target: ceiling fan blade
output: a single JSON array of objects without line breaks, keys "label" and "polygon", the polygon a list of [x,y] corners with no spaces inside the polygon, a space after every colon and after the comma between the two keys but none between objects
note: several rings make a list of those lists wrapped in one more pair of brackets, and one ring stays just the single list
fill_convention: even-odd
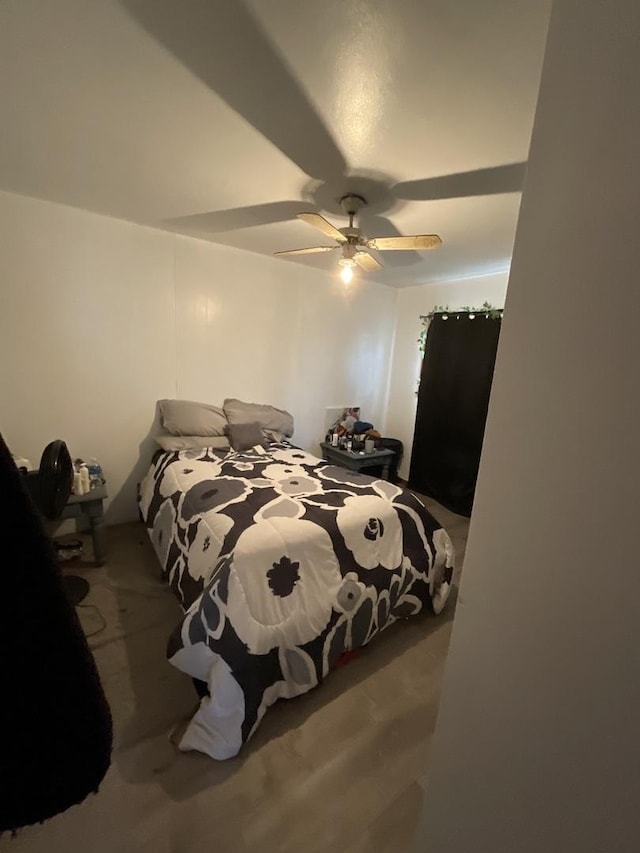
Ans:
[{"label": "ceiling fan blade", "polygon": [[[369,209],[364,208],[360,215],[360,223],[365,233],[369,239],[373,239],[376,235],[395,236],[402,236],[401,233],[390,219],[381,215],[372,214]],[[400,267],[412,266],[423,261],[423,257],[417,251],[406,251],[390,253],[385,260],[386,264],[395,268]]]},{"label": "ceiling fan blade", "polygon": [[290,250],[280,251],[273,253],[276,255],[299,255],[332,251],[338,248],[338,246],[320,246],[316,247],[312,247]]},{"label": "ceiling fan blade", "polygon": [[439,235],[419,235],[405,236],[383,237],[374,238],[366,241],[367,247],[383,251],[388,250],[421,250],[438,248],[443,243]]},{"label": "ceiling fan blade", "polygon": [[353,259],[358,266],[364,270],[369,271],[373,271],[382,268],[382,265],[377,259],[367,252],[359,251],[354,255]]},{"label": "ceiling fan blade", "polygon": [[420,200],[424,201],[518,192],[522,191],[527,165],[526,161],[504,165],[413,181],[399,182],[393,189],[393,193],[396,198],[406,200]]},{"label": "ceiling fan blade", "polygon": [[180,62],[310,177],[325,181],[340,180],[346,169],[346,162],[327,127],[320,117],[302,86],[245,3],[234,0],[118,0],[132,17],[155,39],[172,53]]},{"label": "ceiling fan blade", "polygon": [[164,220],[164,224],[175,229],[211,234],[221,233],[294,219],[300,207],[300,201],[282,201],[188,215]]},{"label": "ceiling fan blade", "polygon": [[341,243],[345,243],[346,239],[342,233],[320,214],[309,212],[297,213],[298,218],[330,237]]}]

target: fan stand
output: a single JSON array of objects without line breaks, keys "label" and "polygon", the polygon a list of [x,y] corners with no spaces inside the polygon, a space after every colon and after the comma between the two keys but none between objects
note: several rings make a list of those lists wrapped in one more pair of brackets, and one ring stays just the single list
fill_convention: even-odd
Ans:
[{"label": "fan stand", "polygon": [[[90,588],[89,582],[84,578],[78,575],[62,573],[62,584],[65,595],[68,601],[74,606],[80,604],[88,595]],[[54,540],[59,565],[62,566],[73,561],[73,557],[60,556],[64,552],[82,550],[82,543],[80,540],[68,543],[62,543],[57,540]]]},{"label": "fan stand", "polygon": [[63,589],[68,600],[74,607],[78,605],[85,599],[89,592],[90,588],[89,582],[85,579],[76,575],[68,575],[64,574],[62,578]]}]

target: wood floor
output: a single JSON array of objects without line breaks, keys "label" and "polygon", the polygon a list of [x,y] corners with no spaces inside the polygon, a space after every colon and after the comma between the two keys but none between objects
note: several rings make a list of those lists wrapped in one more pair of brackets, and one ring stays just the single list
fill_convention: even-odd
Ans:
[{"label": "wood floor", "polygon": [[[218,763],[202,755],[178,753],[173,741],[196,706],[191,681],[168,664],[165,655],[167,636],[180,617],[179,607],[160,578],[157,563],[141,524],[110,528],[108,563],[102,568],[79,568],[93,584],[80,614],[86,634],[107,626],[89,639],[114,716],[115,744],[112,766],[98,794],[45,824],[21,831],[16,839],[0,838],[0,850],[15,853],[123,853],[278,852],[399,853],[409,849],[425,794],[423,783],[456,600],[440,618],[426,616],[392,626],[363,650],[351,663],[335,671],[316,691],[270,708],[257,733],[238,758]],[[469,521],[425,500],[432,513],[449,531],[457,550],[457,579],[461,570]]]}]

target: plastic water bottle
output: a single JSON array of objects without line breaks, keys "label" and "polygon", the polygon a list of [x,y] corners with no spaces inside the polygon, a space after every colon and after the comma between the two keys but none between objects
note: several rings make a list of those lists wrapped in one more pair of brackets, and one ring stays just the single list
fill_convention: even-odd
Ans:
[{"label": "plastic water bottle", "polygon": [[103,485],[104,480],[103,479],[101,466],[100,466],[95,457],[92,457],[88,466],[88,470],[90,482],[90,488],[95,488]]}]

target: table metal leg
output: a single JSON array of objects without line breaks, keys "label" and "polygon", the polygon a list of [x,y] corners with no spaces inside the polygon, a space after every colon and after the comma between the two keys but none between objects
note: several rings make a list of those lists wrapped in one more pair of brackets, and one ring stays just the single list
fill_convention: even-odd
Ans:
[{"label": "table metal leg", "polygon": [[390,469],[390,463],[386,461],[383,465],[382,472],[382,479],[389,481]]},{"label": "table metal leg", "polygon": [[103,516],[89,516],[91,534],[94,554],[94,560],[99,567],[104,564],[106,555],[104,543]]}]

